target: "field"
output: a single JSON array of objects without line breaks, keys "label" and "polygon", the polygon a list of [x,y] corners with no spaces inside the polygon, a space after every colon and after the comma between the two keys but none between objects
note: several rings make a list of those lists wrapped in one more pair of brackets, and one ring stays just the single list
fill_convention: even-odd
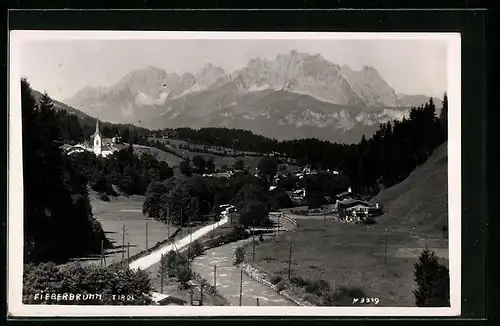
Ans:
[{"label": "field", "polygon": [[[129,251],[130,256],[146,249],[146,221],[148,237],[147,235],[148,248],[151,248],[159,242],[164,240],[177,229],[171,225],[169,228],[167,224],[145,217],[142,213],[143,196],[132,196],[128,197],[120,196],[116,198],[112,197],[110,201],[106,202],[99,199],[98,195],[92,192],[90,196],[94,215],[100,222],[107,237],[111,242],[114,247],[105,250],[106,256],[106,266],[122,260],[122,252],[127,258],[127,248],[123,249],[122,246],[123,227],[125,226],[125,245],[130,244]],[[89,257],[84,260],[90,263],[100,264],[100,257],[96,257]],[[175,238],[187,236],[187,228]],[[201,226],[191,228],[192,233]]]},{"label": "field", "polygon": [[[173,151],[184,158],[192,159],[194,156],[198,155],[202,156],[206,159],[213,157],[216,169],[220,169],[224,165],[231,166],[238,160],[243,160],[245,166],[251,169],[255,169],[258,165],[262,157],[248,156],[238,156],[234,157],[228,156],[224,156],[206,153],[196,152],[178,148],[179,145],[188,145],[199,148],[203,148],[203,146],[190,143],[181,140],[169,139],[154,139],[163,142],[168,142],[170,145],[170,147]],[[181,159],[169,153],[165,153],[177,158],[178,161],[175,165],[179,163]],[[232,149],[226,149],[227,153],[233,153]],[[173,165],[169,161],[167,161],[169,165]],[[171,145],[176,145],[173,148]],[[160,151],[164,153],[166,152]]]},{"label": "field", "polygon": [[[426,242],[414,235],[397,231],[389,231],[387,235],[387,266],[385,263],[384,228],[378,225],[371,226],[341,223],[329,218],[326,228],[323,219],[305,218],[300,220],[300,227],[259,245],[256,250],[256,264],[271,275],[280,274],[287,278],[289,247],[292,243],[292,275],[308,279],[322,279],[331,283],[334,289],[340,286],[358,287],[368,296],[374,298],[379,298],[381,306],[414,306],[413,285],[413,268],[419,254],[425,248]],[[442,239],[428,240],[427,247],[435,251],[444,258],[439,259],[447,265],[447,242]]]},{"label": "field", "polygon": [[175,167],[173,166],[178,166],[179,164],[182,160],[183,159],[179,157],[170,153],[163,151],[154,147],[143,146],[139,145],[134,145],[134,150],[138,152],[139,153],[148,153],[153,155],[156,159],[160,161],[164,161],[170,166]]}]

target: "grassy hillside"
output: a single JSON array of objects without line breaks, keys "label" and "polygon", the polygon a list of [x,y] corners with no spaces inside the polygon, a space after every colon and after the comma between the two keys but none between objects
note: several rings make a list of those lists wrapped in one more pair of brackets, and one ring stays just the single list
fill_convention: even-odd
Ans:
[{"label": "grassy hillside", "polygon": [[447,151],[447,142],[437,148],[424,164],[418,167],[402,182],[379,193],[372,201],[381,203],[386,213],[379,218],[380,224],[398,228],[402,230],[412,230],[430,235],[437,233],[444,232],[442,230],[448,226],[448,216]]},{"label": "grassy hillside", "polygon": [[144,153],[148,153],[152,155],[159,161],[164,161],[170,166],[175,167],[173,166],[178,166],[181,161],[183,159],[171,153],[169,153],[154,147],[139,145],[133,145],[135,151],[140,154]]}]

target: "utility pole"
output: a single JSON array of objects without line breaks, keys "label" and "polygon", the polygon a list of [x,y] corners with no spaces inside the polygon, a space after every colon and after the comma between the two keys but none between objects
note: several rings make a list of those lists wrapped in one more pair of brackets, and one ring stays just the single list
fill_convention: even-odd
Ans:
[{"label": "utility pole", "polygon": [[100,266],[103,267],[104,253],[104,240],[101,240],[101,253],[100,262]]},{"label": "utility pole", "polygon": [[327,226],[326,215],[325,213],[324,218],[324,226],[326,227]]},{"label": "utility pole", "polygon": [[164,275],[164,256],[165,255],[161,254],[160,265],[160,283],[161,285],[160,290],[161,288],[160,293],[163,293]]},{"label": "utility pole", "polygon": [[191,223],[191,215],[189,215],[188,218],[188,229],[189,237],[188,254],[188,266],[190,270],[191,262],[191,248],[192,236],[190,227]]},{"label": "utility pole", "polygon": [[280,221],[281,214],[279,214],[278,217],[277,233],[277,236],[279,236]]},{"label": "utility pole", "polygon": [[291,277],[291,269],[292,253],[292,244],[290,244],[289,249],[289,254],[288,271],[288,278],[290,281]]},{"label": "utility pole", "polygon": [[253,222],[252,233],[252,246],[253,250],[252,257],[255,262],[255,221]]},{"label": "utility pole", "polygon": [[243,270],[241,267],[240,274],[240,287],[239,302],[239,306],[242,306],[242,294],[243,274]]},{"label": "utility pole", "polygon": [[386,267],[387,265],[387,229],[385,229],[384,236],[384,261]]},{"label": "utility pole", "polygon": [[130,263],[130,244],[128,241],[127,246],[127,261],[129,265]]},{"label": "utility pole", "polygon": [[216,284],[217,286],[216,279],[216,265],[214,265],[214,290],[216,290]]},{"label": "utility pole", "polygon": [[125,256],[125,248],[124,250],[125,244],[125,225],[123,225],[122,238],[122,260],[124,260]]},{"label": "utility pole", "polygon": [[145,238],[146,246],[146,250],[148,250],[148,222],[146,219],[146,231]]}]

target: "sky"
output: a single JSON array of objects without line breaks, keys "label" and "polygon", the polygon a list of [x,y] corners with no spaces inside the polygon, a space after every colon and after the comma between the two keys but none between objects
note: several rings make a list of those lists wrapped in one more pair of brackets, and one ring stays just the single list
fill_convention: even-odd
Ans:
[{"label": "sky", "polygon": [[299,39],[277,40],[259,40],[237,39],[231,40],[185,39],[183,40],[34,40],[24,41],[21,46],[21,75],[26,77],[34,89],[48,92],[51,97],[61,100],[67,99],[86,86],[111,86],[131,71],[151,66],[180,74],[187,72],[195,73],[208,63],[222,67],[226,72],[230,73],[245,66],[251,58],[259,57],[273,60],[278,55],[295,50],[312,54],[321,54],[325,59],[340,65],[346,64],[357,70],[366,65],[374,67],[387,82],[397,93],[414,94],[441,97],[447,86],[447,43],[442,40],[315,40]]}]

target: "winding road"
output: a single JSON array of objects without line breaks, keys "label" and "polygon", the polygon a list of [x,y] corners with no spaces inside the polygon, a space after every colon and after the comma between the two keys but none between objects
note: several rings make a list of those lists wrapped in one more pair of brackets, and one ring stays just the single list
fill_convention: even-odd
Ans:
[{"label": "winding road", "polygon": [[[208,250],[201,256],[194,259],[192,265],[193,269],[203,278],[213,285],[214,281],[214,265],[216,265],[216,285],[217,291],[233,305],[239,305],[240,297],[240,287],[242,284],[242,306],[257,306],[257,298],[260,306],[295,306],[295,304],[287,300],[276,292],[268,287],[252,279],[243,273],[242,279],[241,269],[237,266],[233,266],[233,257],[235,249],[246,242],[251,241],[251,238],[228,244]],[[159,262],[162,254],[165,254],[172,250],[180,250],[188,245],[190,241],[193,241],[200,238],[214,229],[228,222],[228,218],[226,214],[219,222],[214,225],[208,225],[177,241],[173,244],[166,245],[130,263],[130,268],[144,270]],[[280,218],[280,229],[288,230],[295,227],[288,219]]]},{"label": "winding road", "polygon": [[166,254],[172,250],[178,250],[188,245],[190,241],[194,241],[200,238],[204,235],[210,232],[214,229],[228,222],[228,217],[224,216],[221,220],[216,223],[208,225],[177,241],[172,244],[168,244],[130,263],[130,268],[135,270],[139,269],[144,270],[161,261],[161,255]]}]

